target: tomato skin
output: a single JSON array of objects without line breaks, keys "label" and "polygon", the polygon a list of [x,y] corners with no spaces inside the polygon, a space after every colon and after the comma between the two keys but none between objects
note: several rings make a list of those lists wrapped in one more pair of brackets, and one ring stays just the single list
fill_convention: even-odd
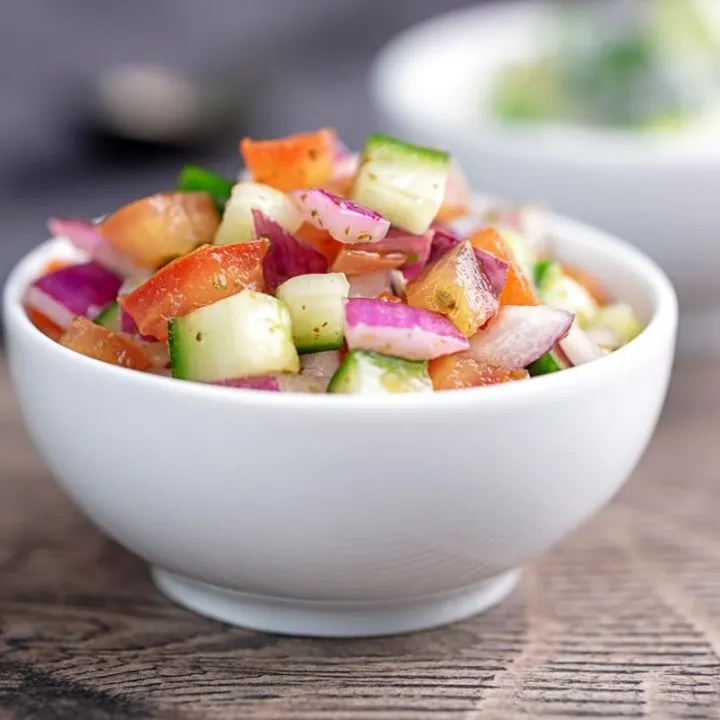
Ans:
[{"label": "tomato skin", "polygon": [[295,234],[299,239],[303,240],[323,255],[327,259],[329,264],[332,264],[344,245],[337,241],[325,230],[316,227],[308,223],[304,223]]},{"label": "tomato skin", "polygon": [[394,303],[398,303],[402,304],[403,300],[395,295],[387,291],[382,291],[376,298],[387,302]]},{"label": "tomato skin", "polygon": [[268,185],[284,192],[313,187],[325,187],[330,183],[333,172],[336,143],[336,132],[331,129],[325,128],[315,132],[293,134],[283,138],[267,140],[253,140],[249,138],[243,138],[240,143],[240,150],[246,165],[256,182]]},{"label": "tomato skin", "polygon": [[[27,307],[26,312],[28,317],[35,327],[48,337],[58,342],[64,332],[63,328],[57,325],[50,319],[43,314],[33,308]],[[62,268],[54,268],[58,269]]]},{"label": "tomato skin", "polygon": [[381,270],[387,270],[399,268],[406,263],[407,259],[406,255],[401,253],[392,253],[384,254],[355,249],[350,246],[344,245],[332,264],[332,272],[339,272],[351,276],[368,274]]},{"label": "tomato skin", "polygon": [[212,243],[220,223],[220,217],[212,198],[204,193],[165,192],[139,199],[121,208],[103,220],[98,227],[99,233],[119,251],[131,259],[138,267],[154,269],[193,250],[201,245]]},{"label": "tomato skin", "polygon": [[434,390],[439,391],[462,389],[497,384],[525,379],[529,377],[527,370],[510,370],[500,366],[479,364],[467,351],[442,357],[430,361],[429,370]]},{"label": "tomato skin", "polygon": [[516,263],[511,251],[498,232],[494,228],[486,227],[474,231],[469,238],[474,247],[488,252],[503,260],[507,261],[510,265],[505,286],[499,297],[500,305],[538,305],[539,301],[536,296],[532,283],[520,266]]},{"label": "tomato skin", "polygon": [[567,264],[561,264],[561,268],[564,274],[571,278],[584,287],[600,306],[609,304],[611,300],[609,295],[599,280],[590,273],[578,267]]},{"label": "tomato skin", "polygon": [[70,264],[68,261],[57,259],[53,259],[48,262],[45,267],[42,274],[50,274],[66,267]]},{"label": "tomato skin", "polygon": [[151,361],[143,351],[129,339],[119,333],[115,333],[82,317],[77,317],[60,339],[60,344],[83,355],[111,364],[127,368],[143,371],[148,370],[151,366]]},{"label": "tomato skin", "polygon": [[164,266],[144,283],[119,300],[125,311],[133,318],[141,334],[163,340],[168,339],[167,322],[169,318],[181,316],[230,296],[246,288],[264,291],[263,260],[269,249],[269,241],[263,239],[252,242],[220,246],[205,246]]}]

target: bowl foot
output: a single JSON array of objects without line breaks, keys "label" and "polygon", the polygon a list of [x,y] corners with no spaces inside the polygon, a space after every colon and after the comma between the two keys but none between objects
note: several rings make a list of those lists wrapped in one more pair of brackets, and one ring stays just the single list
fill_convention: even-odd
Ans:
[{"label": "bowl foot", "polygon": [[505,599],[516,585],[519,575],[518,571],[503,573],[471,587],[449,593],[416,599],[387,602],[357,602],[296,600],[243,593],[214,586],[155,567],[151,571],[156,585],[169,599],[190,610],[219,621],[254,630],[278,634],[312,637],[367,637],[400,634],[424,630],[455,622],[485,611]]}]

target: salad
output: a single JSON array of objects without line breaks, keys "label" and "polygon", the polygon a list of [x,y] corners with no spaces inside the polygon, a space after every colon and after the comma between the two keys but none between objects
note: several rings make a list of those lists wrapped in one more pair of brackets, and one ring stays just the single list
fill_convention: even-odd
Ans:
[{"label": "salad", "polygon": [[[26,313],[40,330],[70,350],[124,368],[167,375],[177,379],[259,391],[369,394],[433,392],[519,381],[595,360],[629,342],[642,328],[629,305],[613,302],[592,275],[552,259],[542,211],[532,207],[497,207],[481,217],[471,214],[468,188],[459,165],[441,150],[419,147],[379,134],[370,135],[361,155],[350,153],[329,128],[273,140],[242,139],[240,149],[246,168],[238,183],[195,165],[182,169],[176,189],[136,200],[98,221],[52,217],[48,223],[51,234],[68,239],[84,256],[82,263],[53,262],[28,288],[25,298]],[[470,232],[460,232],[460,224],[472,225]]]},{"label": "salad", "polygon": [[645,131],[673,131],[683,129],[689,124],[717,116],[720,85],[720,15],[717,0],[604,0],[592,3],[580,3],[575,0],[558,1],[557,25],[546,48],[534,59],[509,65],[500,72],[493,95],[493,111],[501,120],[517,123],[569,123]]}]

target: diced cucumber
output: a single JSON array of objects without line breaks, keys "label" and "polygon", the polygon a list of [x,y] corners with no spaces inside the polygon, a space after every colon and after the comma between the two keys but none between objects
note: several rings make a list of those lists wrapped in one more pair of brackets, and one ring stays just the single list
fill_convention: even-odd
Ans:
[{"label": "diced cucumber", "polygon": [[625,303],[615,303],[604,307],[599,310],[595,318],[595,324],[609,329],[615,333],[622,345],[626,344],[639,335],[643,329],[643,325],[637,317],[631,306]]},{"label": "diced cucumber", "polygon": [[276,291],[276,296],[287,305],[292,318],[293,336],[296,347],[300,353],[310,353],[336,349],[342,347],[344,331],[344,301],[349,295],[349,282],[343,273],[328,273],[326,274],[309,274],[294,277],[281,284]]},{"label": "diced cucumber", "polygon": [[204,192],[211,196],[221,214],[224,212],[225,206],[231,194],[234,183],[230,180],[202,167],[195,165],[187,165],[182,170],[178,179],[178,189],[184,192]]},{"label": "diced cucumber", "polygon": [[531,377],[535,377],[560,371],[567,368],[565,365],[554,352],[550,351],[542,356],[537,360],[529,365],[526,369],[527,369]]},{"label": "diced cucumber", "polygon": [[240,182],[235,185],[225,207],[225,211],[214,240],[215,246],[253,241],[256,237],[252,210],[258,210],[290,233],[296,232],[303,222],[299,212],[289,197],[275,188],[262,184],[250,182]]},{"label": "diced cucumber", "polygon": [[207,382],[284,372],[299,373],[299,360],[292,338],[292,323],[290,313],[284,303],[274,297],[250,290],[244,290],[237,294],[169,321],[169,348],[173,377]]},{"label": "diced cucumber", "polygon": [[598,310],[598,304],[590,293],[578,282],[564,274],[559,264],[551,260],[542,260],[535,264],[534,273],[535,284],[540,298],[546,305],[573,313],[581,327],[586,328],[595,321]]},{"label": "diced cucumber", "polygon": [[352,192],[352,200],[361,206],[374,210],[382,215],[397,227],[415,234],[425,234],[437,214],[443,200],[450,164],[449,154],[439,150],[412,145],[381,134],[372,134],[367,141]]},{"label": "diced cucumber", "polygon": [[428,363],[424,361],[411,361],[367,351],[355,350],[349,352],[331,380],[327,393],[362,394],[388,394],[426,392],[433,392],[432,384],[428,371]]},{"label": "diced cucumber", "polygon": [[103,310],[94,320],[94,323],[114,332],[117,332],[121,330],[120,316],[120,306],[118,302],[114,302]]}]

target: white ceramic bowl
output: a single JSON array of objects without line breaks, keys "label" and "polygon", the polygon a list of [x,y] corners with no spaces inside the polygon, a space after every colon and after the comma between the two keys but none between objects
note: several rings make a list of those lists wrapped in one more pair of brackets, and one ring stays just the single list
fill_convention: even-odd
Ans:
[{"label": "white ceramic bowl", "polygon": [[149,562],[158,588],[180,604],[214,618],[257,629],[301,635],[354,636],[400,633],[443,624],[480,612],[505,597],[514,585],[518,569],[555,544],[606,503],[631,473],[652,434],[663,403],[672,362],[677,310],[672,286],[656,265],[630,246],[578,223],[552,218],[558,257],[593,270],[614,294],[631,302],[649,325],[638,338],[609,357],[565,372],[514,384],[432,395],[375,397],[278,394],[213,387],[130,371],[91,360],[54,343],[33,327],[20,304],[25,289],[49,259],[73,254],[62,241],[49,241],[28,255],[14,270],[5,289],[4,315],[11,372],[31,438],[56,479],[82,510],[105,532]]},{"label": "white ceramic bowl", "polygon": [[421,143],[445,146],[456,154],[475,188],[517,201],[538,201],[627,239],[658,260],[677,286],[681,309],[681,346],[690,350],[720,350],[720,215],[717,198],[720,193],[720,129],[696,130],[661,140],[650,135],[566,127],[542,130],[536,126],[525,129],[511,128],[493,120],[484,109],[498,69],[509,61],[533,56],[548,32],[553,17],[546,4],[531,0],[524,2],[507,2],[457,11],[426,22],[401,34],[382,51],[371,74],[371,91],[384,128],[395,135]]}]

